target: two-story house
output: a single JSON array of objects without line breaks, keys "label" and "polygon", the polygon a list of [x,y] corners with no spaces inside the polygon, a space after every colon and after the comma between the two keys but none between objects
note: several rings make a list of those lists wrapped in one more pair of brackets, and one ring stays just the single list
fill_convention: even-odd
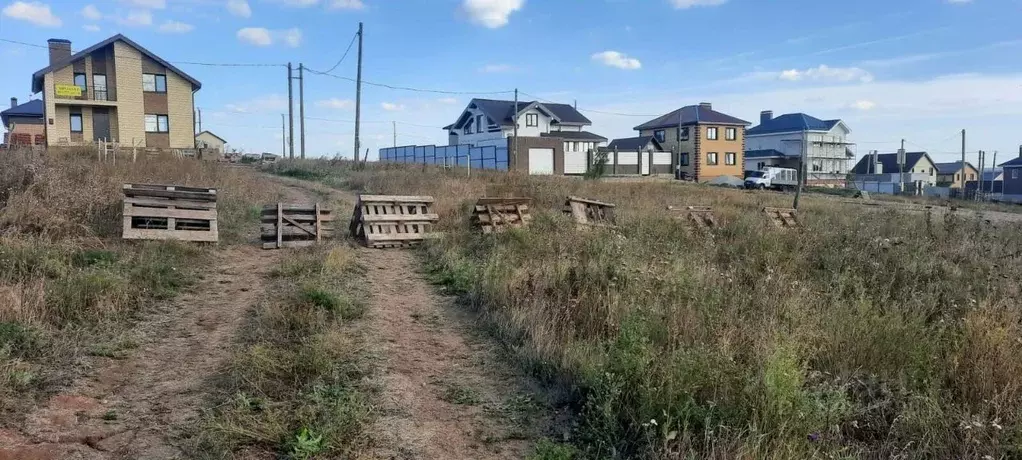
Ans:
[{"label": "two-story house", "polygon": [[1016,158],[999,165],[1003,171],[1002,197],[1006,200],[1018,203],[1022,203],[1022,147],[1020,147],[1020,155]]},{"label": "two-story house", "polygon": [[11,107],[1,112],[0,117],[6,130],[4,137],[4,143],[10,145],[28,146],[35,145],[45,145],[45,126],[43,114],[43,101],[38,99],[19,104],[17,98],[11,97]]},{"label": "two-story house", "polygon": [[946,186],[955,189],[964,188],[965,182],[972,181],[976,181],[979,174],[978,169],[966,161],[964,169],[960,160],[955,162],[941,163],[936,163],[937,177],[936,181],[938,186]]},{"label": "two-story house", "polygon": [[743,177],[742,172],[745,132],[749,122],[713,110],[711,103],[702,103],[698,105],[686,106],[635,127],[642,137],[652,136],[665,149],[674,152],[678,177],[703,182],[723,176]]},{"label": "two-story house", "polygon": [[921,194],[925,188],[936,185],[937,179],[936,167],[930,156],[925,152],[905,152],[905,165],[898,164],[898,153],[873,153],[863,156],[851,170],[852,178],[857,188],[872,191],[886,193],[895,193],[912,192]]},{"label": "two-story house", "polygon": [[32,93],[43,93],[46,142],[48,146],[88,144],[97,141],[118,142],[125,146],[162,149],[192,149],[195,144],[194,121],[194,92],[202,87],[198,81],[140,45],[119,34],[72,54],[70,40],[49,39],[49,65],[32,75]]},{"label": "two-story house", "polygon": [[806,178],[807,184],[840,186],[844,184],[848,169],[848,162],[855,156],[849,148],[851,143],[846,140],[851,131],[842,120],[822,120],[803,113],[792,113],[774,117],[771,110],[761,112],[759,125],[749,129],[746,133],[745,170],[759,170],[767,166],[775,166],[799,169],[801,157],[805,149]]}]

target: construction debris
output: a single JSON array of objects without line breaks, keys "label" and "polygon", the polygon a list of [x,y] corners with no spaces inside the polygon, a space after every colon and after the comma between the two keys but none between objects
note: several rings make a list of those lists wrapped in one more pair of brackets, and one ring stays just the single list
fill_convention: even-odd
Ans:
[{"label": "construction debris", "polygon": [[326,226],[333,222],[333,216],[330,209],[322,207],[319,203],[312,205],[301,205],[277,203],[273,205],[264,206],[261,213],[261,235],[264,249],[278,249],[288,247],[302,247],[314,245],[325,239],[333,236],[333,227]]},{"label": "construction debris", "polygon": [[432,212],[433,196],[407,196],[359,195],[353,213],[349,228],[352,236],[368,247],[379,248],[397,248],[410,247],[421,243],[424,239],[434,235],[430,232],[439,219],[438,215]]},{"label": "construction debris", "polygon": [[711,206],[684,206],[680,207],[668,206],[667,210],[675,212],[676,218],[684,219],[692,222],[695,227],[705,229],[710,229],[719,227]]},{"label": "construction debris", "polygon": [[530,207],[533,201],[529,198],[499,198],[487,197],[479,199],[473,207],[472,222],[474,226],[479,228],[484,234],[503,232],[510,228],[520,228],[527,227],[531,221]]},{"label": "construction debris", "polygon": [[800,227],[801,225],[797,217],[797,210],[792,208],[786,208],[766,207],[762,210],[774,224],[776,226],[780,228],[791,228]]},{"label": "construction debris", "polygon": [[212,188],[199,188],[174,185],[146,184],[123,184],[123,224],[122,235],[124,239],[193,241],[200,242],[218,242],[217,211],[217,190]]},{"label": "construction debris", "polygon": [[572,217],[577,224],[588,226],[605,226],[612,227],[616,226],[615,209],[616,205],[609,203],[572,196],[568,196],[565,205],[564,212]]}]

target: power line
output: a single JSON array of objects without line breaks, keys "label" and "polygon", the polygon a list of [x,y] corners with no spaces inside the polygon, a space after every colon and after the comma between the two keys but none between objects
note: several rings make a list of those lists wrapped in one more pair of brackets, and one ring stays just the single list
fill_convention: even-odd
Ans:
[{"label": "power line", "polygon": [[344,60],[348,54],[352,47],[358,37],[357,31],[353,36],[347,48],[339,60],[329,69],[324,72],[317,72],[307,67],[304,69],[312,72],[328,74],[338,67]]},{"label": "power line", "polygon": [[[167,61],[173,64],[206,66],[215,67],[285,67],[285,64],[271,64],[249,63],[217,63],[207,62],[185,61]],[[52,48],[47,45],[41,45],[3,38],[0,38],[0,42],[8,43],[44,49],[48,50]],[[144,59],[127,56],[117,56],[116,59],[128,59],[141,61]],[[72,55],[79,52],[72,50]]]},{"label": "power line", "polygon": [[[506,94],[513,93],[513,90],[501,91],[455,91],[417,88],[379,83],[363,80],[362,83],[367,85],[386,88],[394,90],[399,90],[424,93],[429,93],[455,95],[470,95],[493,94]],[[319,72],[311,69],[307,69],[312,73],[330,77],[351,82],[356,82],[356,79],[337,75],[325,72]]]}]

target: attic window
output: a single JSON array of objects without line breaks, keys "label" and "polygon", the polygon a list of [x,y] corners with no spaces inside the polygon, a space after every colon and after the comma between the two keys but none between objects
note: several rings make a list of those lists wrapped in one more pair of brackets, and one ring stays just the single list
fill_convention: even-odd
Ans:
[{"label": "attic window", "polygon": [[665,130],[661,129],[659,130],[655,130],[654,133],[654,137],[657,141],[661,143],[665,142]]},{"label": "attic window", "polygon": [[163,93],[167,92],[167,86],[166,75],[158,74],[142,74],[142,84],[144,92],[154,92]]},{"label": "attic window", "polygon": [[470,134],[474,131],[472,130],[473,122],[473,118],[469,118],[464,128],[464,133],[466,134]]},{"label": "attic window", "polygon": [[689,128],[687,127],[682,127],[678,129],[678,137],[680,141],[688,141],[689,139]]},{"label": "attic window", "polygon": [[530,114],[526,114],[526,126],[529,127],[538,127],[538,114],[532,113],[528,113]]}]

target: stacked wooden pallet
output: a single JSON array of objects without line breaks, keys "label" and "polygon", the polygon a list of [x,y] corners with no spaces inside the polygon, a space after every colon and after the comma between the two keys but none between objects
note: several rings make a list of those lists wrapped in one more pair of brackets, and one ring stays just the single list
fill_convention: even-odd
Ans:
[{"label": "stacked wooden pallet", "polygon": [[530,208],[532,202],[530,198],[487,198],[479,198],[473,208],[472,221],[474,226],[478,228],[485,234],[503,232],[510,228],[522,228],[528,226],[532,219]]},{"label": "stacked wooden pallet", "polygon": [[324,239],[333,237],[333,227],[328,226],[333,222],[333,216],[330,209],[323,207],[318,203],[306,205],[278,203],[274,205],[264,206],[261,213],[261,236],[264,249],[276,249],[288,247],[301,247],[310,246],[318,243]]},{"label": "stacked wooden pallet", "polygon": [[433,196],[398,196],[376,195],[359,195],[353,213],[349,228],[352,236],[368,247],[383,248],[409,247],[419,244],[426,238],[432,236],[432,230],[440,217],[432,211]]},{"label": "stacked wooden pallet", "polygon": [[566,198],[564,213],[571,216],[577,224],[585,226],[607,226],[612,227],[616,225],[615,209],[616,205],[609,203],[572,196]]},{"label": "stacked wooden pallet", "polygon": [[765,207],[763,210],[764,212],[775,226],[781,228],[792,228],[801,226],[797,216],[797,210],[790,208]]},{"label": "stacked wooden pallet", "polygon": [[217,211],[217,189],[154,184],[123,184],[123,221],[122,238],[127,239],[196,241],[201,242],[218,242]]},{"label": "stacked wooden pallet", "polygon": [[677,207],[669,206],[667,209],[674,212],[677,218],[684,219],[692,223],[696,228],[709,229],[719,227],[712,208],[708,206],[687,206]]}]

